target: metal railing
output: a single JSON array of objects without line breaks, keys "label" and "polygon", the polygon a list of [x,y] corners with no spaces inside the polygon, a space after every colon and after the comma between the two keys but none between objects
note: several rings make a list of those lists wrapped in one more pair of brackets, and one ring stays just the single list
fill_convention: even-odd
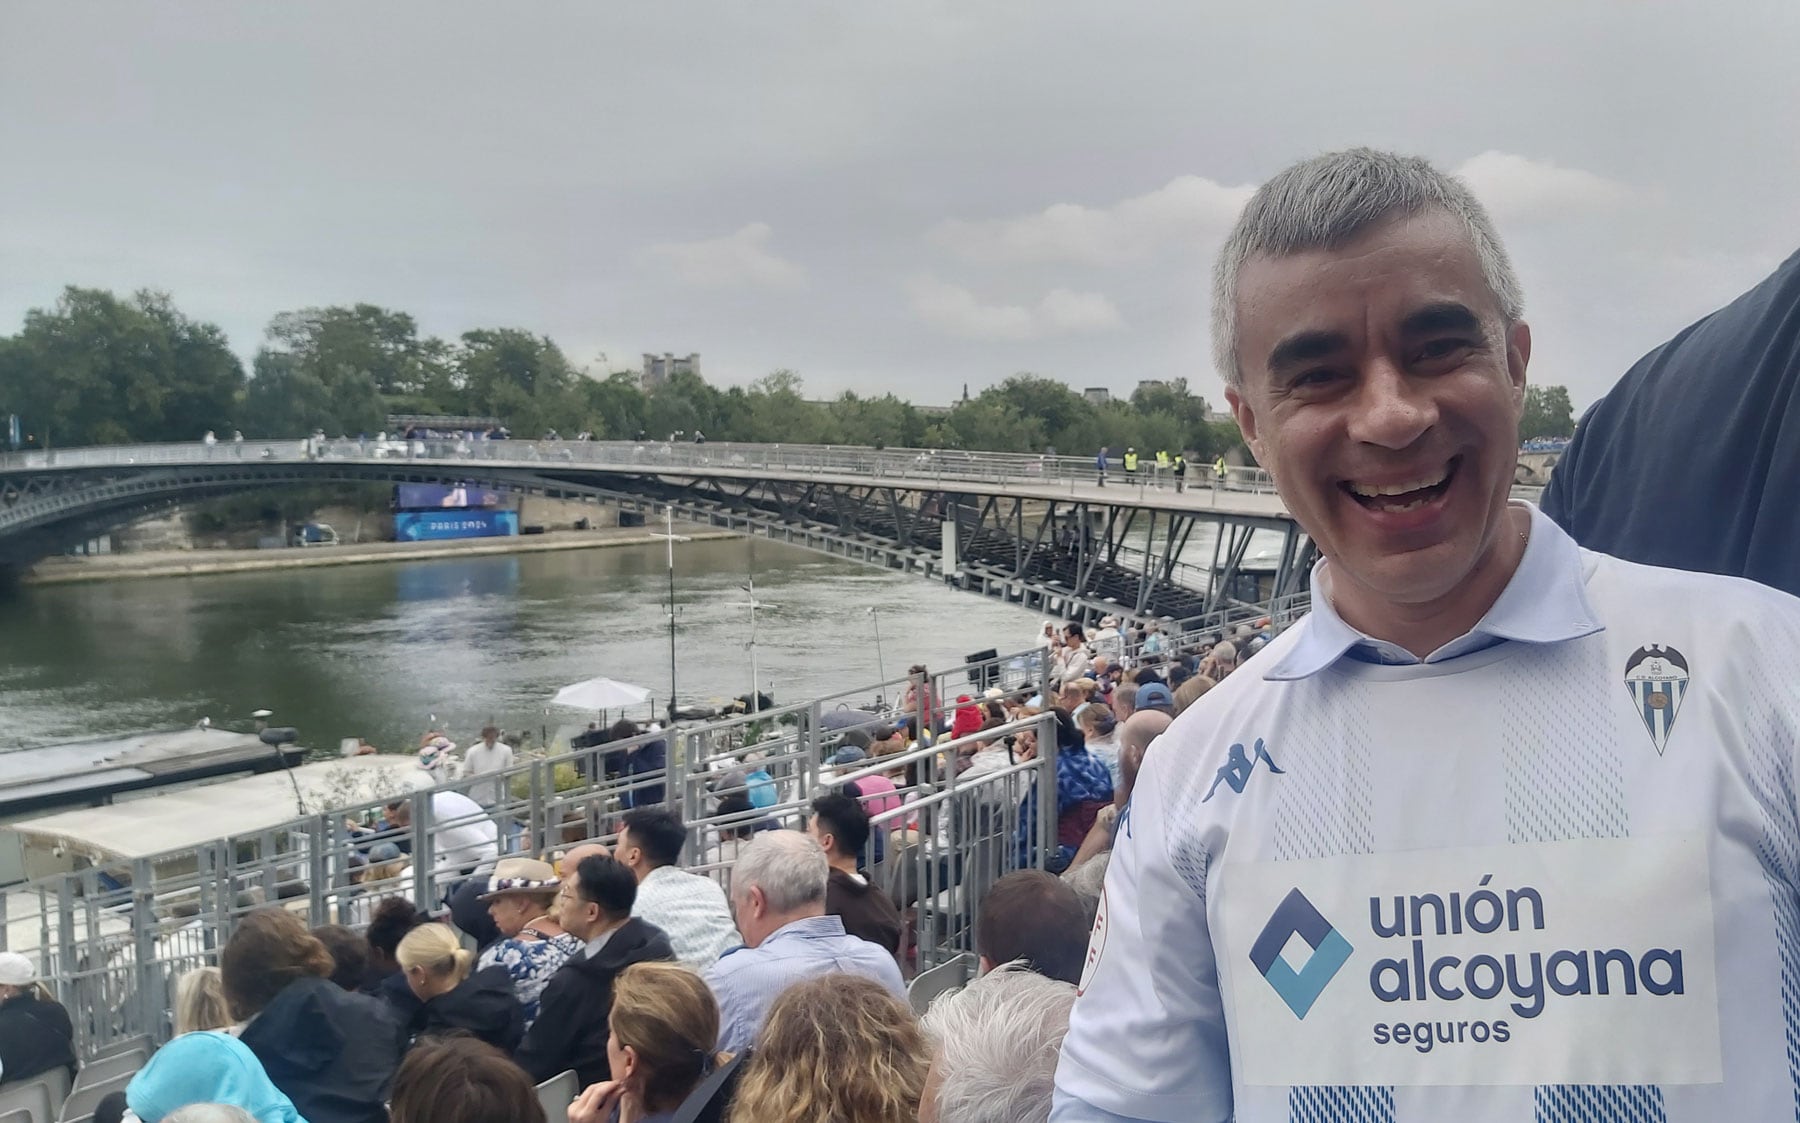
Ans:
[{"label": "metal railing", "polygon": [[[59,468],[87,468],[356,460],[486,463],[516,467],[581,466],[639,472],[656,471],[844,475],[880,480],[1052,487],[1069,492],[1097,483],[1094,458],[934,449],[654,441],[494,440],[449,436],[414,439],[378,436],[371,438],[320,438],[100,446],[0,454],[0,471]],[[1210,465],[1192,464],[1185,479],[1189,494],[1232,492],[1274,494],[1269,474],[1256,467],[1228,467],[1224,481],[1217,480]],[[1174,494],[1174,475],[1147,462],[1130,481],[1118,467],[1108,471],[1108,489]]]}]

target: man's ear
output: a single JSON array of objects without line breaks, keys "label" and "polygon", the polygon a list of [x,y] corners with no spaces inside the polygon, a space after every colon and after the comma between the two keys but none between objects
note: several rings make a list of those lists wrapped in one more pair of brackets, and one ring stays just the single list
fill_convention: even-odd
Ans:
[{"label": "man's ear", "polygon": [[1245,442],[1258,462],[1266,467],[1267,461],[1263,454],[1255,412],[1241,386],[1227,385],[1225,392],[1226,399]]},{"label": "man's ear", "polygon": [[1531,353],[1531,329],[1526,322],[1512,324],[1507,333],[1506,350],[1509,376],[1512,384],[1515,406],[1522,411],[1526,386],[1526,373]]}]

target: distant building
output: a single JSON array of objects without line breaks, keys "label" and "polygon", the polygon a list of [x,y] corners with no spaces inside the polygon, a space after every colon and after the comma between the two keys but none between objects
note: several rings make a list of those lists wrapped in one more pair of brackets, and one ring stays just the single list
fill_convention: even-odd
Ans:
[{"label": "distant building", "polygon": [[643,353],[642,389],[648,391],[664,385],[674,376],[685,372],[697,376],[701,375],[700,356],[697,352],[680,358],[671,353],[665,353],[660,356],[650,353]]},{"label": "distant building", "polygon": [[1137,382],[1136,392],[1142,392],[1155,389],[1159,390],[1168,388],[1169,384],[1166,380],[1158,379],[1144,379]]},{"label": "distant building", "polygon": [[1103,406],[1109,403],[1111,399],[1111,393],[1108,387],[1086,387],[1081,394],[1091,404],[1098,406]]}]

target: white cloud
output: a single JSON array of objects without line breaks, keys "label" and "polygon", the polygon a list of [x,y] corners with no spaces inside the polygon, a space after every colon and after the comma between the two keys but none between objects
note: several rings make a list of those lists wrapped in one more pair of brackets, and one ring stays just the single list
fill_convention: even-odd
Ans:
[{"label": "white cloud", "polygon": [[768,223],[750,223],[730,235],[701,241],[663,243],[647,247],[641,254],[643,261],[660,268],[685,284],[706,288],[743,287],[792,288],[805,284],[805,272],[799,265],[780,256],[767,248],[772,231]]},{"label": "white cloud", "polygon": [[1255,189],[1249,186],[1228,187],[1199,176],[1184,175],[1151,192],[1101,208],[1061,202],[1036,213],[1017,218],[980,221],[947,220],[932,229],[932,240],[966,258],[979,261],[1020,262],[1068,262],[1092,265],[1110,265],[1145,259],[1165,250],[1190,251],[1199,243],[1222,236]]},{"label": "white cloud", "polygon": [[967,338],[1002,340],[1026,340],[1055,335],[1109,331],[1125,326],[1117,307],[1104,294],[1059,288],[1050,292],[1034,306],[983,303],[970,289],[929,276],[919,276],[907,283],[912,310],[919,318],[944,333]]},{"label": "white cloud", "polygon": [[1455,171],[1471,185],[1476,195],[1496,218],[1503,221],[1531,221],[1607,210],[1634,201],[1638,193],[1629,186],[1585,170],[1565,167],[1519,155],[1491,150],[1464,161]]}]

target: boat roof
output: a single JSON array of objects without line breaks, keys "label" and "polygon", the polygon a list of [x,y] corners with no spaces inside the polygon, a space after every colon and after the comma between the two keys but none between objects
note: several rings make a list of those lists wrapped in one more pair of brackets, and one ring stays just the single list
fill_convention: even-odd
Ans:
[{"label": "boat roof", "polygon": [[176,730],[139,733],[112,739],[70,741],[7,751],[0,759],[0,795],[11,787],[58,779],[103,768],[111,770],[136,770],[149,777],[165,771],[187,767],[194,758],[217,753],[249,751],[266,756],[275,751],[256,735],[215,728],[190,727]]},{"label": "boat roof", "polygon": [[391,792],[408,790],[407,779],[419,769],[412,755],[377,755],[335,759],[236,779],[164,789],[102,807],[71,810],[13,822],[4,827],[20,835],[28,848],[62,847],[79,853],[100,864],[192,848],[223,837],[253,834],[298,819],[294,783],[307,798],[307,812],[371,801]]}]

